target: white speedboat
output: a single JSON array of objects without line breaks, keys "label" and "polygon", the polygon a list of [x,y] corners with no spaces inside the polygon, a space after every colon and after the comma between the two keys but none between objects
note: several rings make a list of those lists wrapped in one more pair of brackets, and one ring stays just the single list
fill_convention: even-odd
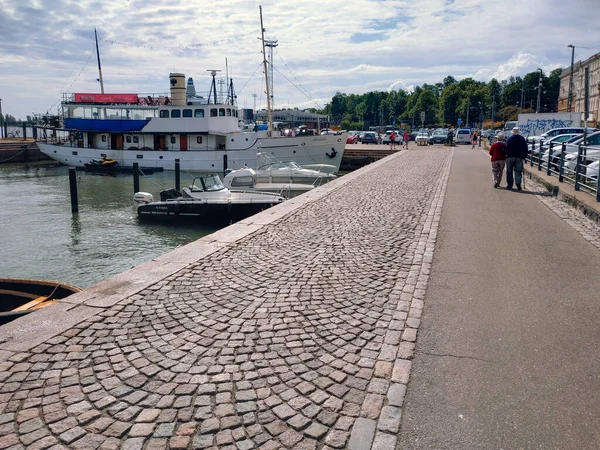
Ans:
[{"label": "white speedboat", "polygon": [[173,189],[165,190],[160,193],[161,201],[155,202],[151,193],[139,192],[134,195],[134,202],[137,206],[138,217],[142,220],[158,220],[162,221],[183,220],[195,220],[205,222],[234,222],[250,216],[285,200],[283,196],[271,193],[261,192],[241,192],[231,191],[225,187],[217,175],[213,174],[195,178],[191,186],[183,188],[181,194]]},{"label": "white speedboat", "polygon": [[274,182],[258,182],[256,171],[250,168],[245,168],[229,171],[223,178],[223,183],[230,191],[253,192],[259,191],[273,193],[280,195],[287,198],[291,198],[314,189],[316,185],[305,183],[286,182],[282,183]]},{"label": "white speedboat", "polygon": [[314,169],[303,166],[294,161],[280,161],[272,155],[262,152],[258,152],[258,166],[256,170],[257,182],[262,183],[301,183],[315,185],[319,185],[332,180],[337,177],[332,171],[330,165],[318,165],[313,164]]}]

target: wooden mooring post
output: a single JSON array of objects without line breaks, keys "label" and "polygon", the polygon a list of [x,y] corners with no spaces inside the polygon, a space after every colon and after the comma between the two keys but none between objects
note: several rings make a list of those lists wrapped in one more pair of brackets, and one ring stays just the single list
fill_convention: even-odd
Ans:
[{"label": "wooden mooring post", "polygon": [[70,188],[71,208],[73,214],[78,213],[78,196],[77,189],[76,172],[76,168],[70,166],[69,171],[69,184]]}]

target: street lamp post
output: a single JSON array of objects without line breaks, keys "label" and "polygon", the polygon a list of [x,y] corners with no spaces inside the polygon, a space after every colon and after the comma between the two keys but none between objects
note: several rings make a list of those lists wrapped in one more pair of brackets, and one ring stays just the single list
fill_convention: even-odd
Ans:
[{"label": "street lamp post", "polygon": [[538,93],[537,98],[536,113],[539,113],[540,111],[541,96],[542,84],[542,73],[543,73],[541,68],[538,68],[538,69],[540,73],[539,74]]},{"label": "street lamp post", "polygon": [[521,94],[520,103],[519,114],[521,114],[523,106],[524,94],[524,81],[522,81],[522,85]]},{"label": "street lamp post", "polygon": [[574,60],[574,56],[575,46],[571,45],[567,46],[572,49],[571,62],[571,68],[569,82],[569,91],[568,95],[567,112],[572,112],[572,102],[573,90]]}]

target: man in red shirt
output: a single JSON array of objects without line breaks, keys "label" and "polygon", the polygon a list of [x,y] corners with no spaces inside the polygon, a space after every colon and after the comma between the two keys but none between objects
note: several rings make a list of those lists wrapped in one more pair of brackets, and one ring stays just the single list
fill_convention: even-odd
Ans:
[{"label": "man in red shirt", "polygon": [[492,168],[494,184],[494,188],[498,188],[500,184],[505,166],[505,162],[506,158],[505,149],[506,143],[504,142],[505,136],[502,132],[496,136],[497,140],[490,148],[489,153],[491,157]]}]

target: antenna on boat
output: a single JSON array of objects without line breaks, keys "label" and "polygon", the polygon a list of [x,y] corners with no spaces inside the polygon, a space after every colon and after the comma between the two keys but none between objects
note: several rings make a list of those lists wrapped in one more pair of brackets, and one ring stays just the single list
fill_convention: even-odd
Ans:
[{"label": "antenna on boat", "polygon": [[217,97],[217,90],[215,77],[220,70],[217,70],[209,69],[208,72],[211,72],[212,80],[211,86],[208,97],[208,104],[210,104],[211,96],[214,91],[214,100],[215,98],[214,104],[218,104]]},{"label": "antenna on boat", "polygon": [[267,134],[270,138],[272,134],[272,116],[271,101],[269,87],[269,82],[267,69],[267,65],[265,43],[263,22],[262,11],[262,6],[259,6],[260,11],[261,31],[261,38],[263,53],[263,61],[265,77],[266,85],[267,112],[268,118],[268,130]]},{"label": "antenna on boat", "polygon": [[102,75],[100,58],[99,51],[98,41],[96,27],[94,30],[95,35],[95,39],[97,58],[99,74],[99,79],[101,91],[101,94],[104,94],[104,90],[103,79]]}]

